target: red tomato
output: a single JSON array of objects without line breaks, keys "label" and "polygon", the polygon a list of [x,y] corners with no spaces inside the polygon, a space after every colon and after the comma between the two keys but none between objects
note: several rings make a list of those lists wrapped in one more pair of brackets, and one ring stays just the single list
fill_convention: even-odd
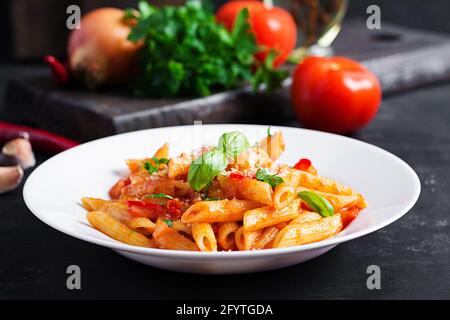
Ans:
[{"label": "red tomato", "polygon": [[275,50],[278,54],[274,62],[276,68],[284,63],[296,45],[297,37],[297,27],[293,18],[289,12],[279,7],[266,7],[261,1],[250,1],[230,1],[224,4],[218,11],[216,15],[217,21],[222,22],[230,31],[238,14],[243,8],[247,8],[249,12],[249,22],[251,26],[251,30],[255,36],[257,44],[263,48],[262,51],[255,56],[259,61],[263,62],[271,49]]},{"label": "red tomato", "polygon": [[310,160],[305,158],[301,159],[294,165],[294,168],[299,170],[306,171],[310,168],[312,164]]},{"label": "red tomato", "polygon": [[291,92],[295,112],[299,120],[305,127],[342,134],[354,132],[369,123],[374,117],[378,110],[382,96],[380,84],[376,76],[359,63],[355,61],[342,57],[325,58],[319,57],[308,57],[302,63],[298,65],[294,73]]}]

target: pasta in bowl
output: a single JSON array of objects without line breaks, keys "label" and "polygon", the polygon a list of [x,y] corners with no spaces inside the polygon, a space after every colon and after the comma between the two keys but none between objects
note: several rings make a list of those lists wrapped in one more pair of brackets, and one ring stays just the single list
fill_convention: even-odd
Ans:
[{"label": "pasta in bowl", "polygon": [[332,237],[342,231],[367,205],[364,197],[350,188],[320,175],[309,159],[303,158],[291,166],[278,161],[285,148],[282,131],[271,134],[269,127],[265,138],[251,146],[243,132],[233,131],[222,134],[217,145],[204,146],[198,150],[169,157],[169,144],[165,143],[150,158],[126,160],[129,174],[115,183],[109,191],[110,200],[86,197],[82,198],[83,207],[88,211],[87,219],[93,227],[118,241],[131,245],[170,250],[202,251],[255,250],[287,247],[312,243]]},{"label": "pasta in bowl", "polygon": [[85,241],[113,249],[118,253],[137,262],[160,268],[183,272],[217,274],[244,273],[275,269],[293,265],[319,256],[339,244],[373,232],[397,220],[411,209],[420,194],[420,182],[413,170],[399,158],[377,147],[350,138],[304,129],[284,127],[272,127],[269,138],[266,126],[228,124],[158,128],[117,135],[86,143],[54,156],[35,169],[26,181],[23,192],[25,203],[34,215],[48,225],[64,233]]}]

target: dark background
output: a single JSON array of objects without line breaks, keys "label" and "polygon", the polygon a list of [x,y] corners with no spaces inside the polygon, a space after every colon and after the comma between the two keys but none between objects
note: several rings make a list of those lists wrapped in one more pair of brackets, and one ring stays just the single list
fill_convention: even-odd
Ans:
[{"label": "dark background", "polygon": [[[0,299],[174,299],[225,299],[446,299],[450,296],[450,83],[441,83],[385,97],[376,120],[353,137],[381,147],[399,156],[411,165],[418,174],[422,183],[422,194],[414,209],[397,222],[375,233],[339,246],[323,256],[303,264],[276,271],[256,274],[229,276],[211,276],[189,275],[158,270],[132,262],[107,249],[69,237],[41,223],[28,210],[23,202],[20,188],[11,193],[0,195]],[[63,54],[65,35],[58,26],[65,21],[66,1],[32,0],[2,0],[0,11],[0,33],[2,37],[0,73],[0,106],[3,101],[3,94],[8,78],[31,74],[38,69],[40,54],[16,55],[14,23],[30,23],[34,27],[26,29],[25,38],[30,40],[49,34],[54,41],[48,44]],[[364,18],[367,5],[378,4],[382,9],[382,20],[410,27],[445,33],[450,32],[450,0],[386,0],[382,1],[352,0],[350,5],[348,17]],[[82,272],[82,291],[69,291],[66,287],[66,267],[72,264],[80,265]],[[379,265],[382,273],[382,289],[370,291],[366,288],[367,267],[373,264]],[[85,7],[115,3],[124,5],[134,1],[86,1]],[[13,3],[23,7],[28,16],[14,16],[12,9]],[[40,19],[49,24],[32,24],[33,19]],[[282,125],[300,126],[294,119]],[[40,163],[50,155],[37,154]],[[49,15],[44,20],[41,15]],[[78,1],[67,1],[72,4]]]}]

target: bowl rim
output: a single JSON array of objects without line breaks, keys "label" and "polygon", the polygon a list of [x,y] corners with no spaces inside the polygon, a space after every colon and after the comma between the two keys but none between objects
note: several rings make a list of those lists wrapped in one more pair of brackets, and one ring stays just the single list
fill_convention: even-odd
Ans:
[{"label": "bowl rim", "polygon": [[238,124],[231,123],[229,124],[204,124],[202,128],[239,127],[246,128],[250,127],[259,129],[270,127],[274,129],[302,131],[314,135],[323,135],[347,141],[361,145],[376,152],[381,152],[404,167],[410,174],[414,182],[414,195],[409,199],[407,203],[403,204],[403,208],[389,218],[368,228],[349,234],[330,238],[317,242],[309,244],[282,248],[274,248],[261,250],[205,252],[201,251],[183,251],[141,247],[129,245],[110,238],[106,240],[78,233],[59,226],[40,212],[41,210],[33,205],[30,194],[33,181],[39,173],[41,167],[48,166],[59,158],[77,150],[85,146],[140,133],[164,129],[168,130],[172,129],[193,127],[193,125],[185,125],[154,128],[138,130],[106,137],[90,141],[62,152],[48,159],[38,166],[30,175],[25,182],[23,190],[23,195],[24,201],[30,212],[40,220],[51,227],[63,233],[78,239],[113,249],[142,255],[169,258],[212,259],[245,258],[256,258],[277,256],[313,250],[336,245],[342,243],[367,235],[383,228],[398,220],[411,210],[418,200],[421,192],[421,182],[416,172],[403,160],[390,152],[369,143],[345,136],[303,128],[272,125]]}]

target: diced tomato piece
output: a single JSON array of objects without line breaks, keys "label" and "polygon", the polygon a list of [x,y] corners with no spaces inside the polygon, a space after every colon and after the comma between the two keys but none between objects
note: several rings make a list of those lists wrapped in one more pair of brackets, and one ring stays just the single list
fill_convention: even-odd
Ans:
[{"label": "diced tomato piece", "polygon": [[182,210],[182,204],[183,204],[180,200],[176,199],[172,199],[167,202],[166,207],[168,211],[168,218],[171,220],[179,219],[180,218],[182,213],[181,208]]},{"label": "diced tomato piece", "polygon": [[303,158],[302,158],[295,164],[294,168],[299,170],[306,171],[311,167],[312,163],[309,159]]},{"label": "diced tomato piece", "polygon": [[231,174],[230,172],[229,178],[232,179],[241,180],[245,178],[246,178],[246,176],[240,172],[232,172]]},{"label": "diced tomato piece", "polygon": [[339,213],[340,213],[343,226],[345,228],[359,215],[360,209],[356,207],[354,207],[349,209],[340,211]]},{"label": "diced tomato piece", "polygon": [[130,184],[131,184],[131,181],[129,177],[128,178],[120,179],[114,186],[113,185],[109,191],[109,196],[110,194],[111,199],[119,199],[121,195],[121,189]]},{"label": "diced tomato piece", "polygon": [[141,201],[137,200],[129,200],[127,202],[129,214],[136,217],[147,217],[150,219],[156,219],[159,217],[166,217],[167,211],[165,207],[159,204],[148,202]]}]

